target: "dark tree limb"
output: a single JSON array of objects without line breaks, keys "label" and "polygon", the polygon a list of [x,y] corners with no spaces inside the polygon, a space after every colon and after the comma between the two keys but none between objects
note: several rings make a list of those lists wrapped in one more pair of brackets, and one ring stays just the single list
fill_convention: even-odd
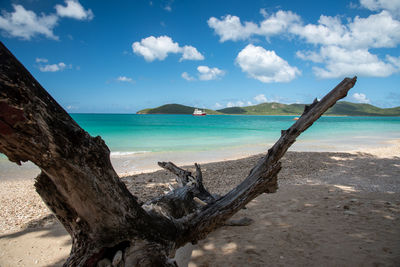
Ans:
[{"label": "dark tree limb", "polygon": [[121,181],[111,165],[108,148],[100,137],[92,137],[80,127],[42,87],[1,42],[0,45],[0,152],[5,154],[12,161],[18,164],[22,161],[31,161],[41,169],[41,174],[37,177],[35,185],[38,193],[71,235],[73,244],[70,256],[65,265],[72,266],[94,266],[100,261],[108,262],[118,255],[123,255],[121,264],[143,266],[175,266],[171,259],[177,249],[189,242],[195,243],[217,228],[223,225],[229,218],[261,193],[274,193],[277,188],[277,175],[281,168],[280,160],[299,135],[309,127],[328,109],[347,94],[348,90],[354,86],[356,77],[352,79],[346,78],[334,89],[320,101],[315,101],[289,129],[283,131],[279,140],[255,166],[244,181],[224,196],[215,198],[203,185],[203,177],[200,166],[196,164],[196,175],[184,170],[171,163],[158,163],[164,168],[176,174],[179,187],[142,205],[137,202],[137,198],[131,194]]}]

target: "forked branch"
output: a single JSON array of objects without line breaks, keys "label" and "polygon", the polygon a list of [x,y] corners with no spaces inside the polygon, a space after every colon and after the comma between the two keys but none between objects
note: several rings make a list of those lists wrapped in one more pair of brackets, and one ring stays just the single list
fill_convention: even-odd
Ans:
[{"label": "forked branch", "polygon": [[254,198],[263,193],[274,193],[277,188],[277,175],[281,168],[280,160],[299,135],[309,127],[327,110],[347,94],[348,90],[354,86],[356,78],[346,78],[320,101],[315,101],[289,129],[283,130],[280,138],[276,143],[251,171],[246,179],[223,197],[215,197],[203,186],[203,177],[200,167],[197,163],[195,176],[171,163],[158,163],[164,168],[176,174],[179,187],[173,190],[166,195],[155,198],[141,206],[121,181],[111,165],[108,148],[100,137],[92,137],[80,127],[44,89],[0,41],[0,152],[6,154],[10,160],[18,164],[22,161],[30,160],[40,168],[42,172],[37,178],[36,187],[39,194],[70,234],[73,240],[73,247],[66,265],[81,266],[94,266],[100,261],[106,261],[116,253],[122,254],[126,264],[145,264],[157,266],[174,266],[170,259],[178,248],[189,242],[195,243],[217,228]]}]

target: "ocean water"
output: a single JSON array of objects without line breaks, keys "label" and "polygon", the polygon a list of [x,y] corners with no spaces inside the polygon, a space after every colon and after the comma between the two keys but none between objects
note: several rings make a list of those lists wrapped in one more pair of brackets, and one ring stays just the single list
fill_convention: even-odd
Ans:
[{"label": "ocean water", "polygon": [[[279,138],[281,130],[289,128],[294,122],[294,116],[275,116],[211,115],[199,117],[190,115],[147,115],[125,114],[70,114],[87,132],[94,136],[100,135],[105,141],[114,155],[156,152],[201,151],[214,150],[261,144],[267,145],[272,144]],[[321,118],[311,127],[299,137],[298,141],[307,143],[315,141],[322,143],[345,143],[354,144],[400,138],[400,117],[326,117]]]},{"label": "ocean water", "polygon": [[[269,147],[279,139],[281,130],[289,128],[294,122],[294,116],[276,116],[210,115],[199,117],[188,115],[147,115],[125,114],[70,114],[79,125],[93,136],[102,136],[111,151],[111,160],[116,171],[124,175],[157,169],[157,161],[171,161],[181,165],[185,165],[238,158],[267,151]],[[291,150],[304,151],[351,151],[387,145],[387,141],[400,138],[400,117],[327,117],[322,117],[297,139]],[[31,163],[26,163],[21,167],[9,162],[5,156],[0,154],[0,179],[23,179],[34,177],[39,173],[39,169]]]}]

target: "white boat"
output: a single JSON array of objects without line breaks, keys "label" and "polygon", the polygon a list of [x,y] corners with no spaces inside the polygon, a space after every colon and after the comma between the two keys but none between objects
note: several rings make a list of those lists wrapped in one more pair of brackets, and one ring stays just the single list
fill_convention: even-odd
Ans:
[{"label": "white boat", "polygon": [[206,112],[196,108],[195,109],[193,113],[194,116],[205,116],[206,114]]}]

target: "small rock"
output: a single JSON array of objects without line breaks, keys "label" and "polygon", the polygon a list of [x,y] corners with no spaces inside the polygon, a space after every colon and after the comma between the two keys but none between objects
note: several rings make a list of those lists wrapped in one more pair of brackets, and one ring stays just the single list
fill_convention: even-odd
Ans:
[{"label": "small rock", "polygon": [[105,258],[103,259],[97,263],[97,267],[111,267],[112,265],[111,266],[111,261],[109,259]]},{"label": "small rock", "polygon": [[343,212],[346,214],[349,215],[358,215],[358,213],[351,211],[347,210]]},{"label": "small rock", "polygon": [[360,201],[358,199],[354,198],[349,200],[351,201],[350,202],[354,203],[358,203]]},{"label": "small rock", "polygon": [[343,209],[348,210],[349,210],[349,206],[348,205],[344,205],[343,208]]},{"label": "small rock", "polygon": [[123,254],[122,256],[122,251],[118,250],[120,251],[115,252],[117,253],[115,254],[112,262],[112,266],[114,267],[119,266],[117,265],[121,262],[122,258]]}]

